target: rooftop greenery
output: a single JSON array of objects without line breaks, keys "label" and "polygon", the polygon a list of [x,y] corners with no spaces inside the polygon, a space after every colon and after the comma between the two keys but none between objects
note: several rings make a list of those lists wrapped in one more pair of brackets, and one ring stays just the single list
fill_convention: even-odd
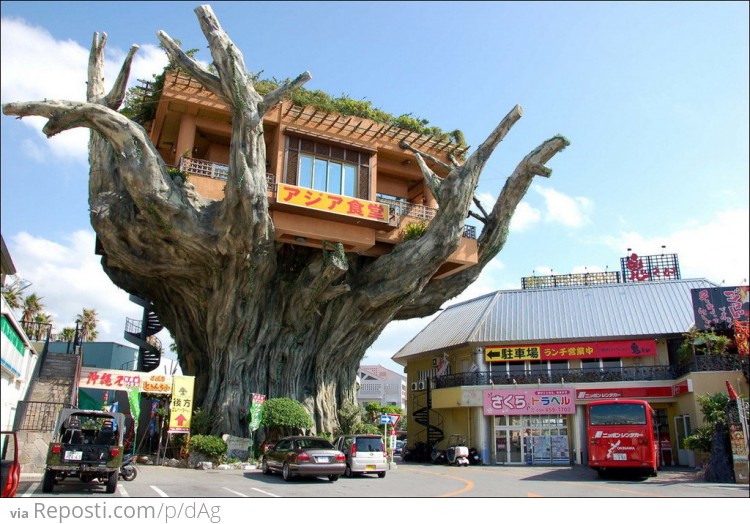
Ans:
[{"label": "rooftop greenery", "polygon": [[[328,113],[339,113],[346,116],[356,116],[432,137],[438,140],[447,140],[461,147],[466,147],[466,142],[462,131],[457,129],[447,133],[437,126],[430,126],[427,119],[416,117],[409,113],[398,116],[393,115],[373,106],[369,100],[355,100],[344,94],[335,98],[322,90],[311,90],[300,87],[291,91],[290,99],[294,104],[302,107],[311,106]],[[120,112],[138,123],[143,124],[153,119],[167,71],[182,71],[174,64],[170,64],[159,74],[154,76],[149,89],[138,86],[129,89],[123,106]],[[261,94],[265,94],[282,85],[289,80],[265,79],[261,78],[262,72],[252,76],[256,90]],[[192,49],[186,52],[190,56],[194,56],[198,49]]]}]

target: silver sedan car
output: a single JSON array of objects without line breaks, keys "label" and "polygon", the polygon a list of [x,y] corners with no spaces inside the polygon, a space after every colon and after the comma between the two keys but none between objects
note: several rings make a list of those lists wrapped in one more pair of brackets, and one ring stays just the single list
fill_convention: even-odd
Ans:
[{"label": "silver sedan car", "polygon": [[269,475],[274,472],[280,472],[285,481],[289,481],[296,476],[327,476],[331,482],[338,480],[346,468],[346,459],[343,453],[335,449],[329,441],[320,437],[294,436],[284,438],[269,447],[262,457],[262,472]]}]

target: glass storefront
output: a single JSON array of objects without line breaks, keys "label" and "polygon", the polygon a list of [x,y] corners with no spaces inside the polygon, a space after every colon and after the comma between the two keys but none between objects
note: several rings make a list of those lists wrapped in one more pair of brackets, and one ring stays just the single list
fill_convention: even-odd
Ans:
[{"label": "glass storefront", "polygon": [[542,416],[495,416],[495,463],[500,464],[520,464],[537,465],[570,464],[570,458],[567,415],[544,415]]}]

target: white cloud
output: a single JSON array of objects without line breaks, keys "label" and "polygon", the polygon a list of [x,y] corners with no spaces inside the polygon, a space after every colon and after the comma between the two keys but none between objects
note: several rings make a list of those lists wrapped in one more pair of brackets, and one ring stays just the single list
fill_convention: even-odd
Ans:
[{"label": "white cloud", "polygon": [[619,253],[624,253],[628,247],[636,253],[644,256],[662,253],[661,245],[665,246],[664,253],[677,253],[682,278],[706,278],[717,284],[736,285],[747,282],[750,263],[750,214],[748,209],[736,209],[719,212],[710,222],[698,224],[693,221],[683,229],[662,236],[646,237],[637,232],[627,231],[615,237],[605,237],[601,241]]},{"label": "white cloud", "polygon": [[545,221],[552,222],[558,222],[567,226],[576,228],[581,227],[590,223],[590,215],[593,209],[593,203],[588,198],[580,196],[574,197],[566,195],[551,188],[547,188],[536,185],[531,187],[545,199],[546,210]]},{"label": "white cloud", "polygon": [[[45,29],[27,24],[23,19],[2,18],[0,31],[1,37],[0,56],[3,66],[0,81],[0,98],[2,103],[54,99],[85,101],[89,50],[72,40],[57,40]],[[26,142],[24,150],[34,161],[52,163],[61,160],[87,164],[89,131],[85,128],[66,131],[48,140],[41,131],[47,119],[36,117],[27,117],[21,121],[35,130],[38,138],[37,142]],[[153,74],[161,71],[167,62],[165,54],[156,46],[148,44],[141,46],[133,61],[128,86],[135,85],[138,79],[151,80]],[[110,89],[119,72],[128,50],[105,47],[105,86]]]},{"label": "white cloud", "polygon": [[[513,214],[510,224],[510,231],[517,232],[528,230],[535,224],[541,220],[541,212],[526,202],[522,200],[516,208]],[[479,192],[475,195],[485,210],[489,213],[494,207],[497,197],[488,192]]]},{"label": "white cloud", "polygon": [[98,319],[98,340],[125,343],[123,335],[126,317],[141,319],[142,309],[130,301],[127,293],[114,285],[101,268],[100,257],[94,253],[95,237],[93,232],[80,230],[66,237],[64,245],[23,232],[16,235],[9,240],[9,251],[20,276],[33,284],[25,293],[35,293],[41,297],[46,311],[53,319],[53,332],[59,332],[62,328],[74,326],[76,317],[84,308],[96,310]]}]

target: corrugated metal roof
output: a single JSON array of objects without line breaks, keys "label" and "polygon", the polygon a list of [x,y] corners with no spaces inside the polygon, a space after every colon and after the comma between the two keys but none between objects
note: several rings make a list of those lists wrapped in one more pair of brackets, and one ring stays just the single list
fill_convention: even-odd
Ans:
[{"label": "corrugated metal roof", "polygon": [[531,342],[561,342],[577,340],[602,340],[629,337],[654,337],[687,332],[694,323],[691,289],[718,287],[704,278],[646,282],[499,291],[448,307],[391,358],[404,366],[408,357],[461,345],[477,346]]}]

